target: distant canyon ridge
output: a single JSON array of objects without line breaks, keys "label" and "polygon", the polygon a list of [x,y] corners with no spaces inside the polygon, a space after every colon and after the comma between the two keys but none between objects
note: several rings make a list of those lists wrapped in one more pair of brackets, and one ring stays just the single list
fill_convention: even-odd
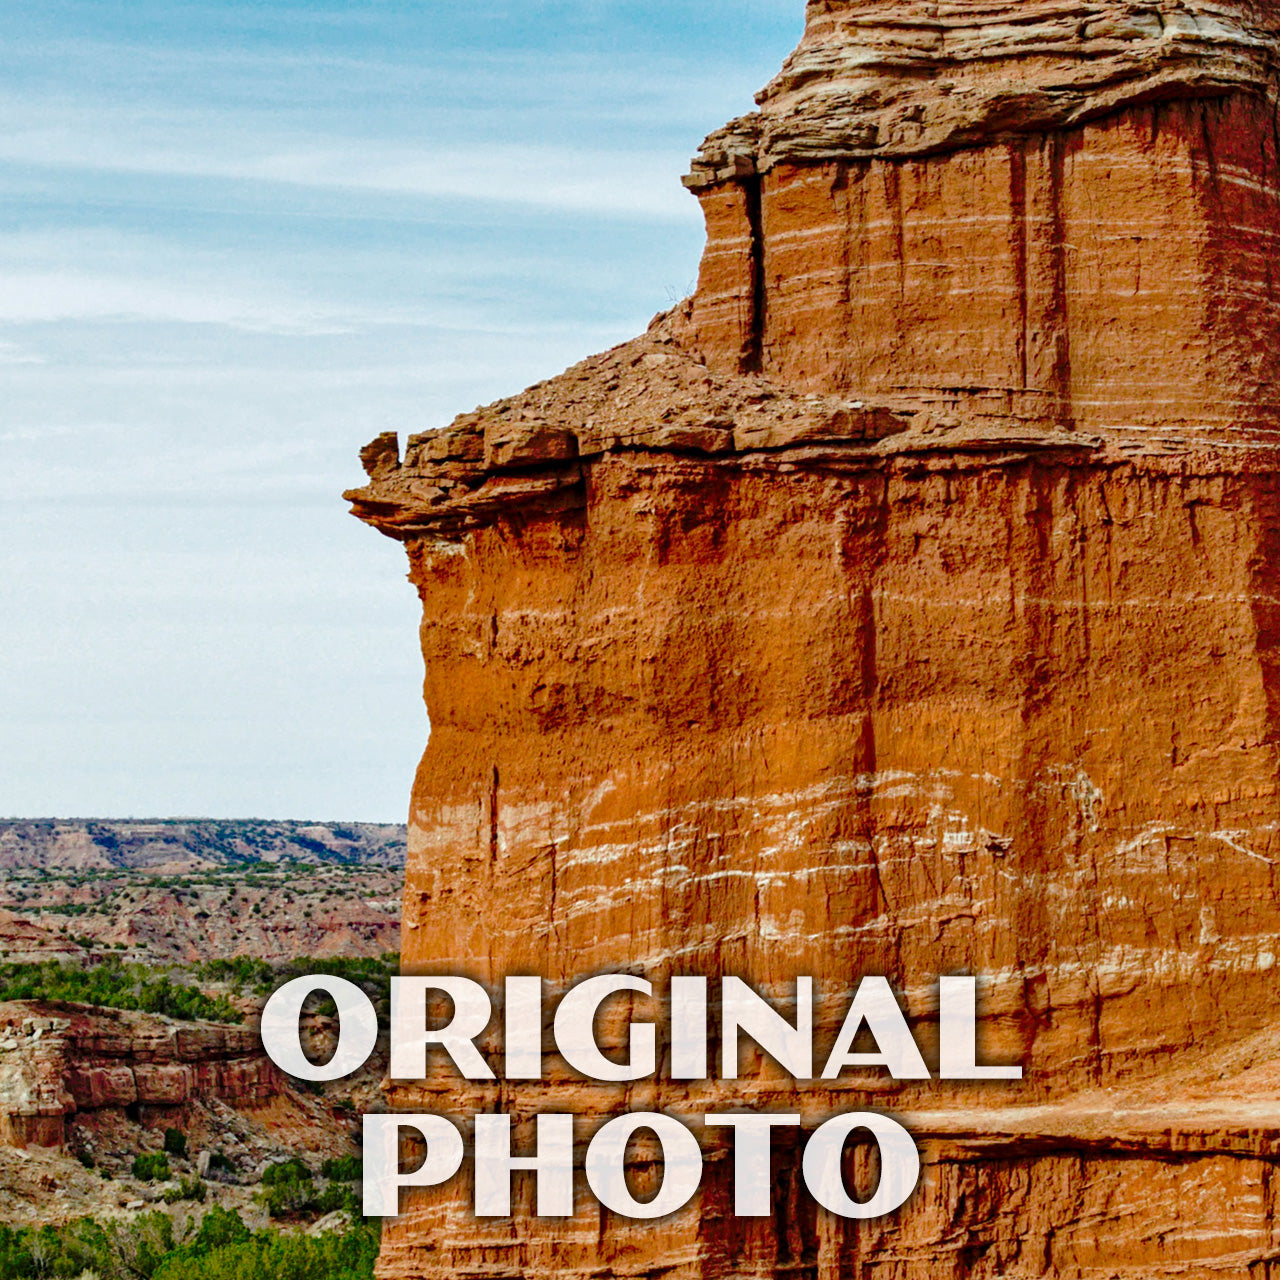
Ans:
[{"label": "distant canyon ridge", "polygon": [[405,826],[391,824],[197,820],[113,821],[108,820],[0,820],[0,961],[19,963],[59,960],[80,963],[111,956],[134,962],[190,964],[246,956],[277,963],[304,956],[371,957],[398,952],[405,841]]},{"label": "distant canyon ridge", "polygon": [[400,824],[194,819],[126,820],[64,819],[0,820],[0,868],[23,868],[176,870],[242,865],[249,862],[404,866],[406,827]]}]

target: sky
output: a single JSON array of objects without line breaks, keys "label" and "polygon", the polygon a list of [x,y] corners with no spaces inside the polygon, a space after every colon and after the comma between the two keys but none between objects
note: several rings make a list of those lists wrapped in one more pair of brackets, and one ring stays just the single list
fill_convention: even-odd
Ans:
[{"label": "sky", "polygon": [[314,3],[152,0],[0,0],[0,593],[0,816],[290,818],[404,821],[413,771],[427,739],[415,598],[400,547],[350,518],[340,492],[361,482],[358,447],[382,431],[418,432],[538,380],[635,333],[693,287],[702,240],[701,215],[679,180],[703,135],[746,109],[801,34],[802,0],[741,0]]}]

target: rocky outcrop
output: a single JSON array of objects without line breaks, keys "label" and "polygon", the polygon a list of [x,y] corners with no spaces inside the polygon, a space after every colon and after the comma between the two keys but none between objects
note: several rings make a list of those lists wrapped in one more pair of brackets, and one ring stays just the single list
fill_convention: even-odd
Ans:
[{"label": "rocky outcrop", "polygon": [[1276,661],[1280,507],[1276,239],[1280,235],[1272,9],[1246,5],[887,5],[811,3],[806,38],[753,117],[710,139],[691,176],[708,220],[699,292],[636,340],[442,430],[368,446],[356,514],[406,544],[421,599],[431,740],[414,784],[403,934],[407,967],[484,978],[537,972],[559,987],[592,972],[738,974],[782,1000],[796,974],[813,974],[823,997],[820,1038],[859,974],[889,974],[926,1040],[938,973],[982,974],[987,1054],[1024,1065],[1019,1086],[897,1085],[854,1075],[797,1090],[761,1061],[753,1078],[695,1092],[657,1082],[618,1096],[560,1071],[545,1085],[466,1090],[444,1078],[395,1094],[406,1109],[577,1110],[583,1130],[621,1105],[682,1113],[770,1104],[819,1118],[867,1103],[908,1111],[927,1152],[922,1187],[894,1219],[855,1228],[805,1201],[784,1151],[775,1155],[776,1215],[754,1223],[730,1216],[725,1161],[716,1159],[694,1204],[658,1225],[628,1224],[583,1204],[573,1221],[476,1222],[464,1188],[420,1197],[385,1237],[383,1276],[676,1277],[1267,1276],[1277,1255],[1275,972],[1280,949],[1280,679]]},{"label": "rocky outcrop", "polygon": [[180,1119],[187,1103],[221,1101],[240,1108],[262,1106],[285,1092],[286,1080],[264,1053],[257,1032],[247,1027],[175,1022],[162,1017],[70,1004],[0,1003],[0,1140],[13,1147],[64,1145],[68,1120],[108,1109],[128,1112],[132,1118],[158,1122]]},{"label": "rocky outcrop", "polygon": [[0,959],[8,963],[37,963],[49,961],[68,963],[83,963],[89,954],[79,944],[38,925],[15,912],[0,907]]},{"label": "rocky outcrop", "polygon": [[809,0],[805,37],[774,80],[758,96],[760,110],[730,123],[706,139],[686,183],[696,189],[766,171],[782,163],[885,156],[912,157],[982,145],[1091,122],[1136,104],[1271,93],[1277,66],[1276,38],[1280,25],[1272,5],[1184,0],[1022,0],[1018,4],[949,0]]}]

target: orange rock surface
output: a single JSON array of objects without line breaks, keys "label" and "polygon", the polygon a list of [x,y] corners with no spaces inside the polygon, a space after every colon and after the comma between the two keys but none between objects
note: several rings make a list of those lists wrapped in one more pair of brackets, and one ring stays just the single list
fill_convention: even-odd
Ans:
[{"label": "orange rock surface", "polygon": [[862,1074],[799,1087],[761,1059],[746,1079],[696,1088],[656,1080],[617,1094],[557,1066],[543,1085],[464,1086],[446,1073],[393,1094],[404,1110],[576,1110],[582,1132],[622,1107],[693,1115],[751,1105],[799,1110],[807,1124],[869,1103],[907,1114],[926,1155],[921,1187],[897,1215],[859,1226],[814,1208],[780,1148],[772,1219],[734,1219],[722,1136],[709,1132],[702,1194],[656,1226],[617,1219],[584,1195],[572,1221],[536,1220],[525,1177],[512,1220],[476,1221],[465,1184],[415,1196],[386,1236],[380,1274],[391,1280],[502,1276],[931,1280],[964,1276],[1267,1277],[1280,1254],[1276,1180],[1280,1023],[1270,1006],[1280,953],[1280,611],[1277,279],[1276,9],[1240,3],[857,3],[811,2],[806,37],[753,115],[710,137],[687,180],[706,210],[708,242],[697,294],[638,339],[437,432],[370,444],[355,513],[405,544],[421,599],[431,739],[414,784],[403,940],[407,968],[483,979],[538,972],[556,989],[596,972],[738,974],[783,1003],[796,974],[815,976],[823,1039],[859,975],[888,974],[927,1041],[939,973],[981,974],[986,1054],[1024,1066],[1020,1085],[899,1084]]}]

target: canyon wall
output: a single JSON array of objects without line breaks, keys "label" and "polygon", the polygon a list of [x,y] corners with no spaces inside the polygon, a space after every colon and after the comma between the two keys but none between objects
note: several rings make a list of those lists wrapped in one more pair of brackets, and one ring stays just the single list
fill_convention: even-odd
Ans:
[{"label": "canyon wall", "polygon": [[0,1141],[12,1147],[62,1147],[67,1141],[67,1122],[114,1110],[158,1127],[180,1121],[189,1102],[254,1108],[284,1094],[287,1080],[265,1055],[256,1029],[197,1023],[178,1024],[158,1016],[58,1002],[17,1001],[0,1004]]},{"label": "canyon wall", "polygon": [[709,138],[686,180],[706,211],[708,241],[697,293],[635,340],[436,432],[378,439],[363,452],[369,485],[350,494],[358,516],[405,544],[420,597],[431,739],[413,786],[403,940],[406,969],[480,977],[540,973],[554,990],[594,972],[738,974],[785,1006],[796,974],[815,976],[822,1041],[862,973],[889,975],[930,1053],[938,974],[980,974],[986,1055],[1024,1067],[1020,1084],[895,1083],[863,1073],[797,1087],[764,1058],[742,1080],[692,1088],[658,1079],[619,1091],[585,1082],[559,1062],[542,1084],[466,1085],[445,1073],[392,1091],[404,1110],[575,1110],[581,1135],[622,1107],[692,1115],[753,1105],[801,1112],[808,1128],[833,1111],[874,1104],[909,1114],[926,1156],[920,1189],[892,1219],[856,1226],[816,1208],[796,1186],[794,1151],[774,1153],[775,1213],[762,1221],[733,1218],[723,1136],[702,1135],[711,1158],[700,1196],[660,1224],[627,1223],[583,1198],[571,1221],[536,1220],[526,1185],[513,1219],[476,1221],[465,1184],[412,1196],[386,1235],[380,1275],[401,1280],[463,1276],[726,1277],[1268,1276],[1280,1252],[1276,1176],[1280,1023],[1270,1005],[1280,947],[1279,471],[1277,449],[1277,157],[1274,8],[1239,4],[884,4],[811,2],[805,39],[753,114]]}]

